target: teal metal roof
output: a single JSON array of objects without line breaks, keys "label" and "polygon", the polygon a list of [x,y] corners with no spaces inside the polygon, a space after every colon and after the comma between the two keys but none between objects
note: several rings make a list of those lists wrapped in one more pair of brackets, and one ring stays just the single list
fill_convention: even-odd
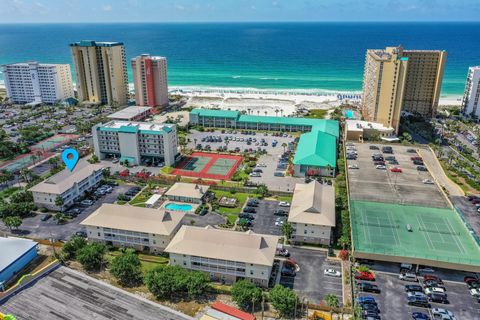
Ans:
[{"label": "teal metal roof", "polygon": [[138,128],[134,126],[120,126],[119,130],[117,131],[124,133],[136,133],[138,132]]},{"label": "teal metal roof", "polygon": [[315,130],[301,135],[293,161],[294,165],[300,165],[326,167],[329,164],[332,168],[336,167],[336,160],[337,140],[334,135],[320,131]]},{"label": "teal metal roof", "polygon": [[140,130],[140,133],[143,134],[161,135],[164,132],[162,131],[145,130]]},{"label": "teal metal roof", "polygon": [[203,116],[215,117],[224,118],[230,118],[237,119],[241,113],[237,111],[223,110],[203,109],[193,109],[190,114],[195,114]]},{"label": "teal metal roof", "polygon": [[315,119],[309,118],[287,117],[266,116],[252,115],[244,115],[237,111],[202,109],[193,109],[190,113],[201,116],[236,119],[238,123],[249,123],[272,124],[285,125],[308,126],[312,127],[312,131],[317,130],[323,131],[335,136],[337,138],[339,138],[339,125],[338,121],[334,120]]}]

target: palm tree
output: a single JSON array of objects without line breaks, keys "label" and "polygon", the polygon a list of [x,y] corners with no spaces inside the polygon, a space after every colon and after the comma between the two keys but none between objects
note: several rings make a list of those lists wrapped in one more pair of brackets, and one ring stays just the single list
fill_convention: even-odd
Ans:
[{"label": "palm tree", "polygon": [[280,109],[281,116],[283,117],[283,109]]},{"label": "palm tree", "polygon": [[257,110],[257,117],[259,115],[260,111],[261,110]]},{"label": "palm tree", "polygon": [[275,109],[275,113],[278,118],[278,113],[280,110],[279,109]]},{"label": "palm tree", "polygon": [[265,110],[264,113],[266,117],[268,113],[268,112]]},{"label": "palm tree", "polygon": [[283,147],[283,152],[285,153],[286,150],[285,150],[287,146],[288,146],[286,142],[283,142],[281,146]]}]

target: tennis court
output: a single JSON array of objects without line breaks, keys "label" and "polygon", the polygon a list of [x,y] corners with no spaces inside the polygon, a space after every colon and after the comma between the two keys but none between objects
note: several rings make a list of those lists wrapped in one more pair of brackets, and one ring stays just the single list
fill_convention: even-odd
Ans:
[{"label": "tennis court", "polygon": [[31,152],[30,153],[18,156],[14,159],[6,162],[0,166],[0,170],[6,170],[10,172],[15,172],[32,165],[36,162],[38,163],[38,162],[43,160],[52,155],[52,153],[48,152],[44,152],[39,155],[38,155]]},{"label": "tennis court", "polygon": [[195,152],[190,155],[175,168],[172,172],[172,174],[177,175],[201,178],[221,180],[229,180],[236,170],[242,161],[242,157],[234,155],[217,154],[209,153]]},{"label": "tennis court", "polygon": [[462,222],[455,212],[449,209],[434,208],[363,201],[351,201],[352,225],[352,232],[355,251],[366,253],[433,260],[432,265],[437,261],[467,265],[472,265],[480,267],[480,250]]},{"label": "tennis court", "polygon": [[58,134],[43,140],[32,146],[31,147],[32,150],[43,150],[48,151],[67,143],[70,141],[79,137],[78,135],[68,134]]}]

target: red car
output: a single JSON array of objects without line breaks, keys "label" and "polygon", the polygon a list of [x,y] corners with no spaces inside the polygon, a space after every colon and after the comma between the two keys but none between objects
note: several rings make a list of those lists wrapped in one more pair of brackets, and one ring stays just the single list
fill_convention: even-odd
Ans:
[{"label": "red car", "polygon": [[480,281],[480,279],[478,279],[472,276],[467,276],[465,277],[464,278],[464,282],[468,284],[468,283],[473,282],[475,282]]},{"label": "red car", "polygon": [[371,281],[375,281],[375,278],[373,273],[371,272],[367,272],[363,271],[365,272],[359,272],[355,273],[355,279],[362,280]]},{"label": "red car", "polygon": [[389,170],[392,172],[402,173],[402,169],[397,167],[394,167]]},{"label": "red car", "polygon": [[416,156],[412,157],[411,158],[412,161],[418,160],[416,161],[422,161],[423,160],[422,157]]},{"label": "red car", "polygon": [[435,281],[440,284],[443,284],[443,282],[439,277],[432,275],[425,275],[423,278],[424,281],[432,280]]}]

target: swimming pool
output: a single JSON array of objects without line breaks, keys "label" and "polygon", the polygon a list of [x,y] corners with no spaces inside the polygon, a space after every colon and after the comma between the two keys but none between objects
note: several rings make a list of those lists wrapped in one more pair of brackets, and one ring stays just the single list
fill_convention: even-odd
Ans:
[{"label": "swimming pool", "polygon": [[187,204],[169,203],[165,205],[165,209],[167,209],[175,211],[192,211],[192,205],[188,204]]},{"label": "swimming pool", "polygon": [[348,119],[355,119],[354,113],[353,110],[348,110],[348,109],[344,111],[345,117]]}]

